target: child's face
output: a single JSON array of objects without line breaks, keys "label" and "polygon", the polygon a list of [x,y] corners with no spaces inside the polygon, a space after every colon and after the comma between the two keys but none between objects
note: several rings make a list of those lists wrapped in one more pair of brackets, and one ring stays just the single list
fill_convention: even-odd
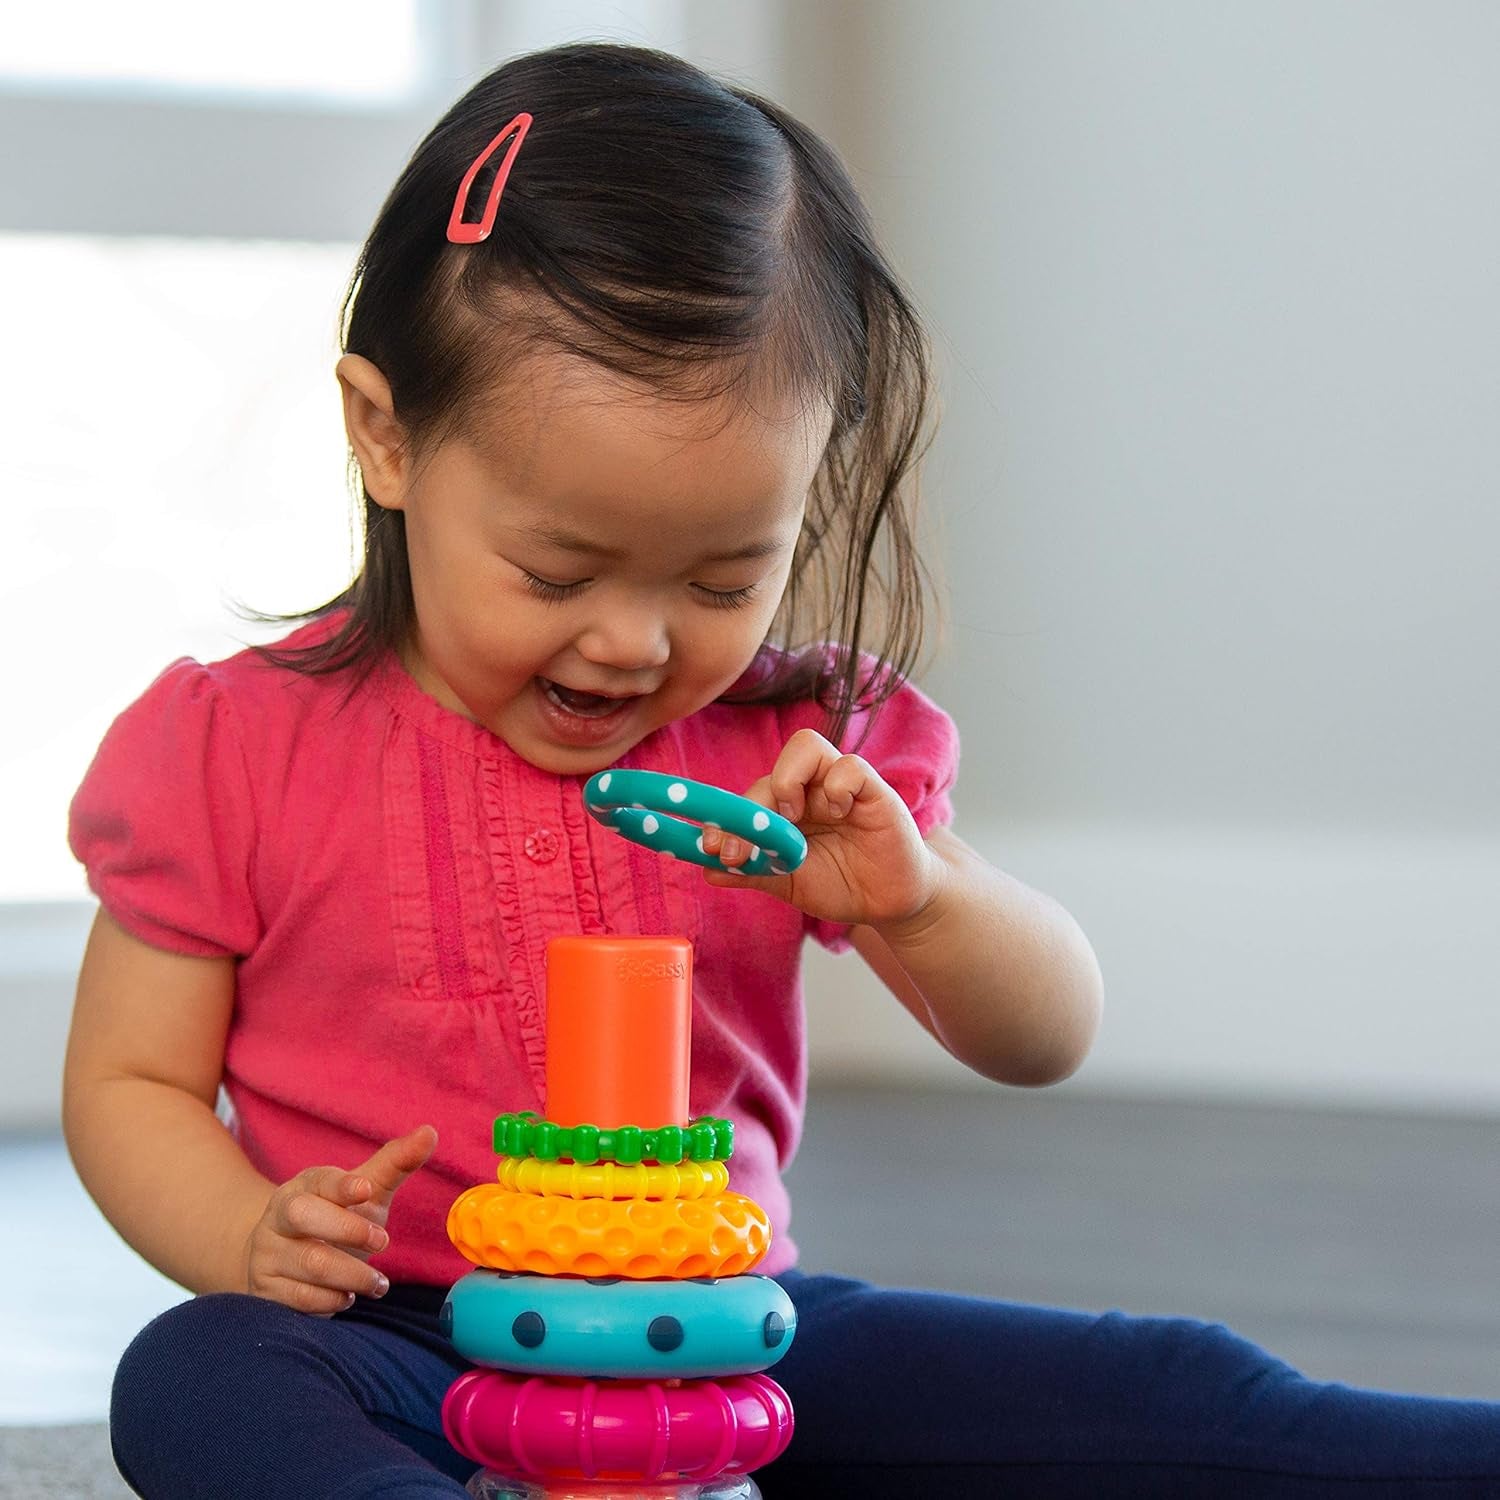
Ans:
[{"label": "child's face", "polygon": [[547,771],[584,775],[608,766],[654,730],[711,702],[743,673],[765,638],[787,580],[808,494],[832,426],[827,406],[743,404],[674,401],[626,387],[598,367],[560,358],[532,365],[524,378],[511,378],[477,437],[448,439],[380,501],[404,510],[416,622],[405,665],[426,692],[495,732],[524,759]]}]

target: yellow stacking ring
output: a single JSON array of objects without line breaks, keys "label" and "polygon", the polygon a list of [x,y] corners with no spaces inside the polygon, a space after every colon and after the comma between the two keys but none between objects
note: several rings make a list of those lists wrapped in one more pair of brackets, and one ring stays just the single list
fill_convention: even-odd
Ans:
[{"label": "yellow stacking ring", "polygon": [[772,1238],[768,1215],[753,1200],[732,1191],[701,1199],[646,1200],[579,1199],[515,1192],[497,1183],[472,1186],[455,1201],[446,1220],[449,1239],[471,1263],[491,1269],[547,1275],[618,1276],[636,1279],[734,1276],[749,1271],[763,1259]]},{"label": "yellow stacking ring", "polygon": [[679,1164],[623,1164],[611,1161],[584,1164],[568,1161],[548,1161],[533,1157],[501,1157],[497,1173],[500,1186],[515,1192],[580,1199],[639,1199],[662,1200],[709,1198],[725,1192],[730,1176],[725,1162],[685,1160]]}]

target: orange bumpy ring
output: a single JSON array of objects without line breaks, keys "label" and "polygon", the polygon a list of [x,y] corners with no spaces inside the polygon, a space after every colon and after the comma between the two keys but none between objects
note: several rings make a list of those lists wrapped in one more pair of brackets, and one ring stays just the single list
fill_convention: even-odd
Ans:
[{"label": "orange bumpy ring", "polygon": [[704,1199],[646,1200],[579,1199],[514,1192],[496,1183],[473,1186],[456,1199],[448,1215],[447,1230],[451,1242],[471,1263],[492,1269],[548,1275],[619,1276],[635,1279],[661,1278],[728,1277],[749,1271],[763,1259],[772,1238],[766,1211],[744,1195],[728,1192]]},{"label": "orange bumpy ring", "polygon": [[585,1199],[640,1199],[663,1200],[709,1198],[724,1193],[729,1181],[728,1167],[721,1161],[696,1162],[688,1159],[677,1165],[637,1163],[627,1164],[606,1161],[590,1164],[562,1161],[547,1161],[533,1157],[502,1157],[496,1173],[501,1186],[520,1193]]}]

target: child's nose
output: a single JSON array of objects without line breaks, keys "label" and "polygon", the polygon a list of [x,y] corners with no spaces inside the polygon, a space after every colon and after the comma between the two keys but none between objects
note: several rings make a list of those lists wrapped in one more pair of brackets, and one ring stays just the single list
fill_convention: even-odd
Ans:
[{"label": "child's nose", "polygon": [[640,671],[665,665],[670,653],[669,633],[666,620],[658,611],[643,607],[617,606],[604,612],[579,639],[578,648],[581,655],[595,664],[623,671]]}]

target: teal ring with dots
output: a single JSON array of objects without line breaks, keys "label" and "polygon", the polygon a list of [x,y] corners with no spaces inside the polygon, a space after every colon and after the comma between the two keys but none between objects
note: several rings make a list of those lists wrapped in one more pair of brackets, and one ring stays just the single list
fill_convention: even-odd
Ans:
[{"label": "teal ring with dots", "polygon": [[[590,777],[583,791],[586,810],[596,820],[636,844],[708,868],[755,876],[790,874],[800,866],[807,855],[807,840],[793,822],[749,799],[708,784],[654,771],[612,768]],[[751,845],[752,856],[740,866],[728,867],[702,847],[702,831],[705,826],[717,827]]]},{"label": "teal ring with dots", "polygon": [[772,1279],[757,1275],[681,1280],[640,1280],[504,1273],[480,1268],[454,1282],[440,1311],[439,1324],[461,1356],[477,1364],[529,1374],[637,1379],[696,1378],[756,1373],[774,1365],[788,1351],[796,1331],[797,1313],[787,1293]]}]

